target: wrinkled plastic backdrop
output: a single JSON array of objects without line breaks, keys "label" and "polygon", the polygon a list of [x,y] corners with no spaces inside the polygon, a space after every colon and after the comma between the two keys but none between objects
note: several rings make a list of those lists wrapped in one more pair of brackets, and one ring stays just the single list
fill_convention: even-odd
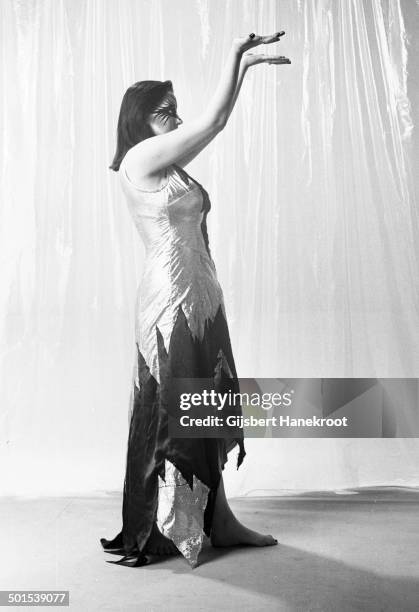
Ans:
[{"label": "wrinkled plastic backdrop", "polygon": [[[171,78],[184,123],[200,114],[214,89],[233,37],[251,32],[269,33],[284,29],[287,35],[274,47],[293,61],[289,66],[256,66],[247,75],[228,126],[186,169],[208,189],[212,202],[209,226],[211,248],[224,291],[237,368],[240,377],[419,377],[417,152],[418,96],[417,2],[406,0],[284,0],[278,1],[164,0],[4,0],[0,3],[1,21],[1,269],[0,302],[2,354],[1,369],[1,491],[23,493],[83,491],[123,487],[128,405],[134,354],[134,303],[144,252],[130,218],[115,173],[107,169],[114,155],[116,122],[123,93],[135,80]],[[295,440],[249,441],[246,465],[233,475],[231,465],[227,471],[229,493],[393,483],[407,484],[419,481],[417,440]]]}]

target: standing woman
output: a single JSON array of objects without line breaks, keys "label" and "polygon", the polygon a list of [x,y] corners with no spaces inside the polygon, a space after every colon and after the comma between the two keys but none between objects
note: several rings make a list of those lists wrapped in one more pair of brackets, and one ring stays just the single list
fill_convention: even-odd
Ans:
[{"label": "standing woman", "polygon": [[133,220],[146,248],[146,263],[137,294],[135,328],[136,353],[129,415],[130,421],[122,511],[122,531],[112,540],[101,539],[104,551],[125,556],[114,563],[134,567],[148,563],[147,554],[167,555],[181,552],[192,567],[196,567],[205,532],[214,546],[232,546],[238,544],[268,546],[278,543],[271,535],[262,535],[243,526],[232,513],[225,496],[222,473],[229,451],[238,444],[238,468],[245,455],[243,437],[178,439],[170,436],[168,424],[173,411],[169,396],[177,378],[204,378],[213,380],[217,390],[240,392],[230,341],[223,296],[209,248],[206,220],[211,204],[206,190],[182,169],[224,129],[234,105],[247,69],[259,63],[290,64],[286,57],[274,55],[243,54],[254,46],[278,42],[284,31],[268,36],[251,35],[234,40],[216,91],[199,117],[178,129],[182,121],[177,114],[177,104],[171,81],[139,81],[127,90],[122,101],[117,130],[117,149],[111,168],[119,172],[121,183]]}]

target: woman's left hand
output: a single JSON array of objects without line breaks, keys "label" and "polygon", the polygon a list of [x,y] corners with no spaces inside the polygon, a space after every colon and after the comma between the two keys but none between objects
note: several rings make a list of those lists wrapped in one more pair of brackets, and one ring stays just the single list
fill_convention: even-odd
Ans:
[{"label": "woman's left hand", "polygon": [[269,54],[261,54],[247,53],[242,56],[242,62],[244,62],[245,66],[248,67],[263,63],[272,64],[291,64],[290,59],[284,56],[275,55]]}]

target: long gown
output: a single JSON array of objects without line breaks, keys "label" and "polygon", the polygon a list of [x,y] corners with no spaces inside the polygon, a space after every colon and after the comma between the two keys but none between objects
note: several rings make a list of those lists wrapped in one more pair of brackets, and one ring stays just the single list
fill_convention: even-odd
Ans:
[{"label": "long gown", "polygon": [[[133,220],[146,249],[145,267],[137,291],[135,329],[135,358],[129,410],[129,426],[122,510],[122,529],[113,540],[100,539],[105,551],[125,556],[114,563],[134,567],[146,564],[148,560],[144,549],[154,521],[165,536],[171,539],[192,567],[196,567],[205,534],[210,535],[216,491],[229,451],[238,444],[237,469],[242,462],[245,454],[242,432],[234,437],[185,439],[170,437],[168,425],[168,405],[173,378],[208,378],[214,380],[215,389],[222,388],[240,392],[226,318],[223,294],[209,248],[206,219],[211,206],[207,191],[180,167],[174,164],[168,167],[165,184],[158,190],[148,191],[138,187],[129,177],[123,159],[119,172],[121,184]],[[240,405],[236,414],[242,414]]]}]

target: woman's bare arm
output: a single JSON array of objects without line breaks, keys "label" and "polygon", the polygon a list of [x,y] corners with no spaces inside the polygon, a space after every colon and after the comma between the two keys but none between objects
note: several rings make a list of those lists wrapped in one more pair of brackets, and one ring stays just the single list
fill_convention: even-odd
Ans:
[{"label": "woman's bare arm", "polygon": [[[227,119],[228,119],[235,105],[238,96],[246,73],[249,67],[254,66],[260,63],[277,64],[282,64],[291,63],[289,59],[283,56],[260,54],[244,54],[241,59],[238,77],[235,92],[232,101],[231,101]],[[210,141],[209,139],[207,142],[203,143],[188,155],[182,157],[177,163],[178,166],[184,167],[194,159]]]},{"label": "woman's bare arm", "polygon": [[[242,82],[249,67],[262,63],[275,64],[291,64],[290,60],[284,56],[280,56],[271,54],[255,54],[249,53],[244,55],[243,56],[240,65],[239,74],[235,91],[232,102],[231,102],[227,118],[229,117],[234,107],[241,88]],[[284,35],[283,31],[280,35]]]},{"label": "woman's bare arm", "polygon": [[[233,109],[237,99],[248,65],[243,57],[240,64],[238,77],[235,92],[232,100],[230,106],[227,118],[228,119]],[[185,167],[187,165],[211,142],[212,138],[208,138],[208,139],[201,143],[192,151],[188,155],[184,155],[181,159],[177,161],[177,165],[181,167]]]},{"label": "woman's bare arm", "polygon": [[217,88],[205,111],[197,118],[186,124],[182,124],[178,129],[146,139],[130,149],[130,156],[138,169],[138,173],[144,176],[156,174],[170,165],[178,162],[182,157],[191,153],[199,147],[208,144],[223,128],[227,119],[229,106],[234,95],[242,52],[233,44],[230,51]]},{"label": "woman's bare arm", "polygon": [[203,114],[198,118],[186,124],[182,124],[178,129],[146,139],[130,149],[130,156],[138,169],[138,173],[145,177],[157,174],[162,170],[191,154],[198,149],[202,150],[225,126],[231,111],[239,75],[240,61],[244,51],[255,46],[272,42],[277,42],[281,33],[270,36],[255,36],[252,40],[247,37],[235,39],[229,53],[216,90]]}]

